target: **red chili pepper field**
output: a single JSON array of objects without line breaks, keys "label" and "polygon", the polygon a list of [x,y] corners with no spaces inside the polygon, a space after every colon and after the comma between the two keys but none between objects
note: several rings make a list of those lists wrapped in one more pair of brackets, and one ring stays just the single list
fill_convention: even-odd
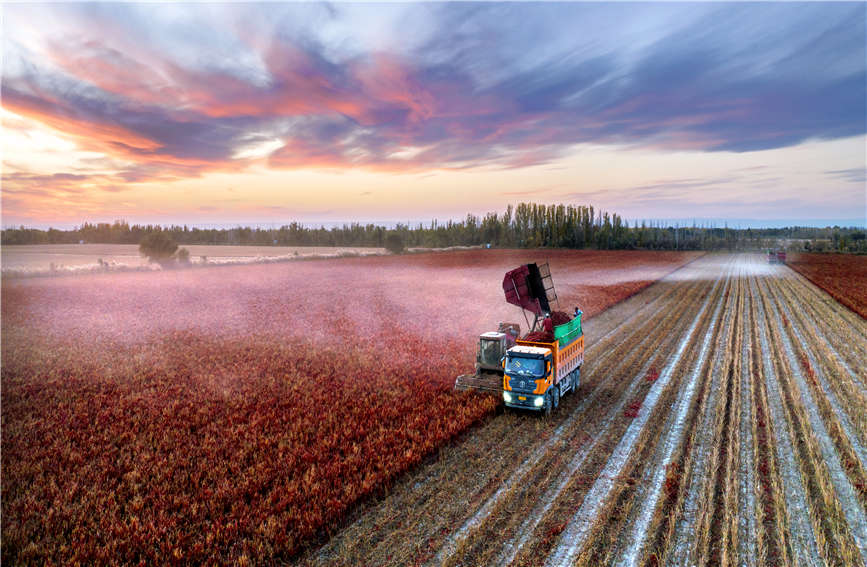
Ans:
[{"label": "red chili pepper field", "polygon": [[549,260],[564,312],[580,305],[587,319],[696,257],[688,253],[478,250],[393,257],[356,258],[140,273],[121,273],[3,280],[2,293],[2,564],[178,563],[270,563],[288,559],[338,528],[355,505],[384,493],[397,477],[496,410],[498,398],[452,391],[455,375],[472,370],[476,337],[505,319],[525,324],[519,310],[505,303],[500,285],[505,271],[522,263]]}]

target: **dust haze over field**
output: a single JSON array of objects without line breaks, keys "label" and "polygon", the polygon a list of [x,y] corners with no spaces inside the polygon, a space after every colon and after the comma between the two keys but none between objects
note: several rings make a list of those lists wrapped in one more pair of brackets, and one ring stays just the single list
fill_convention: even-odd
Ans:
[{"label": "dust haze over field", "polygon": [[[136,244],[48,244],[44,245],[5,245],[0,250],[2,261],[2,272],[4,276],[65,275],[112,271],[159,270],[160,266],[141,254]],[[216,265],[262,263],[314,258],[319,259],[354,255],[358,256],[381,255],[386,251],[382,248],[306,246],[302,247],[277,246],[184,245],[190,254],[191,264],[200,265],[210,264]]]},{"label": "dust haze over field", "polygon": [[40,301],[24,301],[30,329],[62,337],[70,333],[85,332],[97,338],[127,342],[145,341],[173,331],[190,331],[216,337],[263,335],[288,339],[309,338],[333,342],[335,332],[345,339],[375,343],[383,332],[413,332],[424,338],[473,336],[496,325],[499,320],[518,320],[527,327],[519,308],[504,303],[501,283],[505,270],[530,260],[550,260],[563,309],[579,305],[588,317],[598,313],[606,300],[595,291],[617,285],[636,290],[670,271],[670,262],[686,257],[679,253],[613,252],[609,253],[474,251],[449,254],[382,258],[371,260],[344,259],[340,262],[302,262],[274,266],[220,267],[152,273],[91,275],[82,280],[62,278],[21,283],[10,281],[4,290],[11,304],[20,307],[17,293],[38,288]]}]

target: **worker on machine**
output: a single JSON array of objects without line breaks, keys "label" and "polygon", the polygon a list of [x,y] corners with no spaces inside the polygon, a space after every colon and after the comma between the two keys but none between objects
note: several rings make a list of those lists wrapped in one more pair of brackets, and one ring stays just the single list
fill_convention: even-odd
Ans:
[{"label": "worker on machine", "polygon": [[577,305],[574,309],[574,318],[579,318],[583,313],[584,312],[580,310],[578,306]]},{"label": "worker on machine", "polygon": [[543,321],[543,328],[545,332],[553,334],[554,330],[553,320],[551,318],[550,313],[546,313],[545,319]]}]

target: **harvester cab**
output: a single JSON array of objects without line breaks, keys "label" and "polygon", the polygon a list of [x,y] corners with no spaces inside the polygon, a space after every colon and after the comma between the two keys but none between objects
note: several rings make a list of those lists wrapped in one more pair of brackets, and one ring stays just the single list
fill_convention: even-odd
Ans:
[{"label": "harvester cab", "polygon": [[482,333],[479,337],[478,349],[474,374],[458,376],[454,387],[459,390],[471,389],[494,392],[498,392],[502,390],[503,370],[503,360],[508,350],[515,345],[520,333],[520,325],[513,323],[500,323],[498,331],[494,331]]},{"label": "harvester cab", "polygon": [[520,325],[513,323],[500,323],[499,327],[497,332],[486,332],[480,335],[479,342],[479,347],[476,365],[477,370],[501,371],[502,365],[502,361],[508,349],[515,345],[520,333]]},{"label": "harvester cab", "polygon": [[480,335],[479,347],[476,364],[477,369],[492,370],[497,370],[501,365],[501,361],[508,348],[506,345],[506,334],[498,332],[487,332]]},{"label": "harvester cab", "polygon": [[769,264],[786,264],[786,251],[783,249],[775,250],[769,248],[767,256]]}]

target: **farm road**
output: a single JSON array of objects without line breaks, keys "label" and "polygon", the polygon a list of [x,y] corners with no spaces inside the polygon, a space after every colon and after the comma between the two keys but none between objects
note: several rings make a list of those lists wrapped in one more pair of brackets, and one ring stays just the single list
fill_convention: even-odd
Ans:
[{"label": "farm road", "polygon": [[867,565],[867,322],[785,266],[770,266],[758,255],[706,255],[586,323],[587,348],[580,390],[565,397],[559,410],[548,419],[508,412],[492,418],[406,477],[387,496],[364,507],[323,546],[298,559],[300,564],[345,565],[645,565],[649,564],[798,565]]}]

